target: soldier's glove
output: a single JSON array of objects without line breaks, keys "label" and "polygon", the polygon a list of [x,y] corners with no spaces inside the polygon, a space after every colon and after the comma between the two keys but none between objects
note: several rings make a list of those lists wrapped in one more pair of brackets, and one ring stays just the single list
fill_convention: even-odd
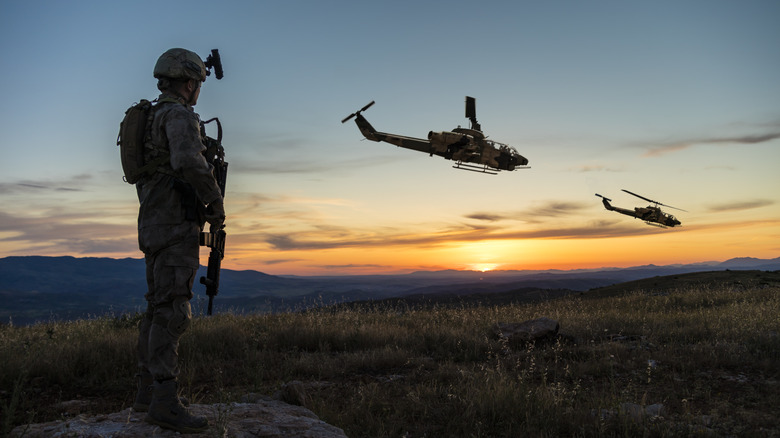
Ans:
[{"label": "soldier's glove", "polygon": [[213,226],[220,226],[224,223],[226,216],[224,206],[224,202],[221,198],[212,202],[207,206],[205,214],[206,221]]}]

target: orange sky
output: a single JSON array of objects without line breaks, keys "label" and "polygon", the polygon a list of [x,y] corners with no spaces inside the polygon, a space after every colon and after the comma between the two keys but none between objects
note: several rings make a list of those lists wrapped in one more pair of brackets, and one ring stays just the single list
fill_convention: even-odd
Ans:
[{"label": "orange sky", "polygon": [[[469,241],[453,239],[434,242],[429,235],[416,236],[424,243],[408,244],[402,240],[397,244],[391,244],[390,236],[385,244],[380,241],[356,241],[339,246],[321,249],[309,248],[279,250],[265,245],[258,245],[249,249],[233,249],[222,265],[235,269],[258,269],[268,273],[307,275],[311,274],[346,273],[355,274],[450,269],[484,270],[501,269],[566,269],[609,267],[626,267],[653,263],[657,265],[711,261],[722,261],[736,257],[776,258],[780,253],[780,220],[685,226],[673,229],[659,229],[645,225],[637,220],[618,218],[618,223],[603,223],[605,235],[618,230],[625,235],[579,238],[575,236],[514,238],[511,232],[504,238]],[[542,232],[531,234],[552,234]]]},{"label": "orange sky", "polygon": [[[485,2],[454,1],[445,9],[433,2],[220,2],[194,0],[183,10],[176,2],[158,2],[156,14],[177,19],[142,31],[115,23],[147,21],[149,12],[130,3],[89,0],[45,3],[14,0],[3,4],[0,26],[1,53],[17,67],[4,69],[0,82],[0,127],[3,156],[0,167],[0,256],[142,257],[137,247],[135,188],[123,182],[116,137],[123,113],[135,101],[157,97],[153,67],[160,54],[171,47],[185,47],[204,57],[218,47],[226,76],[204,82],[196,109],[203,120],[220,117],[228,168],[226,268],[259,270],[273,274],[358,274],[440,269],[548,269],[721,261],[736,257],[780,257],[780,58],[778,54],[780,2],[715,0],[705,2],[605,2]],[[377,130],[416,138],[466,125],[464,96],[475,97],[478,122],[489,139],[510,145],[529,160],[530,168],[491,176],[456,170],[443,158],[364,140],[354,123],[340,121],[372,100],[377,103],[363,114]],[[595,192],[611,198],[618,208],[647,206],[621,188],[688,211],[672,210],[683,226],[662,230],[604,209]]]}]

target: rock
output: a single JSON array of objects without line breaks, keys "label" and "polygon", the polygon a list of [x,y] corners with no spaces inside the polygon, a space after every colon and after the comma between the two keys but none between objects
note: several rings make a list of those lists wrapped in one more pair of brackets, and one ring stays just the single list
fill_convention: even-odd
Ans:
[{"label": "rock", "polygon": [[622,403],[620,406],[620,412],[629,417],[636,422],[640,422],[644,420],[663,416],[664,412],[664,407],[661,403],[644,406],[632,403]]},{"label": "rock", "polygon": [[[201,434],[189,434],[188,437],[199,438],[225,436],[239,438],[272,437],[333,438],[346,438],[342,430],[322,421],[311,411],[302,407],[290,405],[276,400],[259,400],[255,403],[238,403],[209,405],[195,404],[190,406],[191,412],[196,415],[205,415],[209,420],[209,429]],[[145,422],[145,413],[137,413],[129,408],[113,414],[92,416],[82,415],[69,420],[20,426],[11,431],[10,437],[40,438],[77,436],[87,438],[109,437],[116,438],[168,437],[179,436],[177,432],[160,428]]]},{"label": "rock", "polygon": [[68,415],[76,415],[88,409],[90,405],[90,402],[85,400],[71,400],[69,401],[64,401],[57,404],[53,407],[61,414]]},{"label": "rock", "polygon": [[527,321],[520,323],[504,323],[500,322],[495,325],[494,330],[498,332],[499,336],[506,339],[510,344],[514,344],[541,341],[554,338],[558,333],[560,326],[558,322],[549,318],[544,317]]},{"label": "rock", "polygon": [[308,395],[303,383],[296,380],[284,384],[278,392],[274,395],[274,399],[280,400],[293,405],[307,407]]}]

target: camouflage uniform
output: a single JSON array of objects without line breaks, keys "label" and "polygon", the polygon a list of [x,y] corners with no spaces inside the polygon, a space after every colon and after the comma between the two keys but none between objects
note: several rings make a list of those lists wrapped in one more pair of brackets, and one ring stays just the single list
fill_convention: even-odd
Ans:
[{"label": "camouflage uniform", "polygon": [[221,193],[212,172],[212,168],[203,155],[205,148],[201,141],[198,114],[180,98],[163,93],[156,108],[151,130],[151,145],[147,145],[147,162],[162,153],[169,152],[170,161],[162,165],[156,173],[138,182],[137,191],[140,204],[138,223],[139,248],[145,253],[148,291],[145,296],[148,302],[148,310],[139,332],[139,367],[149,372],[157,380],[171,379],[178,375],[177,347],[179,339],[189,324],[191,313],[189,301],[192,297],[192,287],[199,264],[199,233],[203,230],[205,205],[221,199]]},{"label": "camouflage uniform", "polygon": [[199,117],[192,108],[197,102],[201,84],[208,73],[202,60],[193,52],[175,47],[162,54],[155,65],[154,77],[158,79],[158,88],[163,92],[158,99],[147,127],[144,148],[144,162],[149,163],[163,162],[153,172],[145,174],[135,183],[140,204],[138,219],[138,241],[146,259],[147,311],[139,325],[138,352],[138,391],[132,409],[147,413],[147,422],[183,433],[202,432],[209,426],[206,417],[192,415],[178,396],[178,350],[179,340],[190,324],[192,317],[190,302],[195,275],[199,266],[199,235],[206,221],[221,226],[225,217],[221,191],[213,173],[213,166],[207,162],[201,136]]}]

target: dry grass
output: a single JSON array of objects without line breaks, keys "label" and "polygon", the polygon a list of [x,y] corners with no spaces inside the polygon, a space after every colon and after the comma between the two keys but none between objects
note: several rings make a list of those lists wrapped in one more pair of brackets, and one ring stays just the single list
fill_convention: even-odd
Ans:
[{"label": "dry grass", "polygon": [[[573,296],[534,304],[518,305],[415,309],[365,305],[358,308],[246,316],[225,314],[196,319],[180,346],[183,388],[195,402],[206,403],[235,399],[248,392],[273,394],[285,381],[303,381],[308,393],[307,406],[322,419],[341,428],[351,437],[672,436],[780,436],[777,418],[780,413],[780,289],[771,286],[744,288],[704,286],[658,294],[635,293],[602,299]],[[137,317],[107,318],[0,329],[1,434],[16,425],[62,418],[59,402],[77,399],[92,401],[92,412],[112,412],[131,405],[134,394],[134,351]],[[549,344],[510,347],[492,332],[494,322],[517,322],[544,316],[559,320],[563,337]],[[662,403],[662,415],[634,418],[628,411]]]}]

